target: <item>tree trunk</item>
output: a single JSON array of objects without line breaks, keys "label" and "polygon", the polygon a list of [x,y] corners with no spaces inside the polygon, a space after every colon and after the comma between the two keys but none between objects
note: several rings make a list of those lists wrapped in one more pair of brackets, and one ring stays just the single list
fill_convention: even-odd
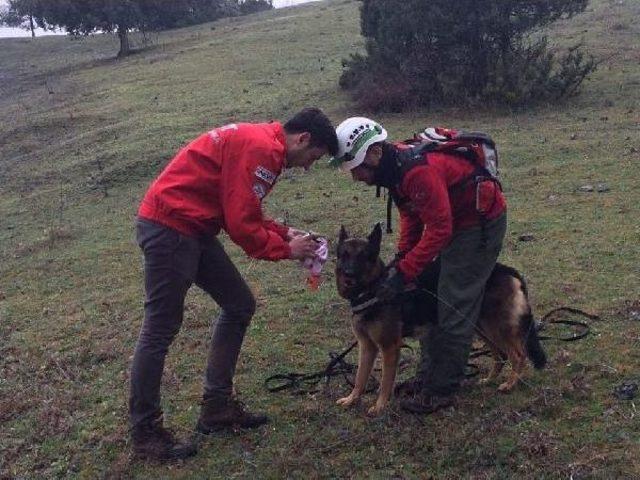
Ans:
[{"label": "tree trunk", "polygon": [[131,52],[129,41],[127,28],[124,26],[119,26],[117,30],[117,34],[119,38],[120,42],[120,50],[117,57],[123,57],[129,55]]},{"label": "tree trunk", "polygon": [[35,27],[33,17],[32,15],[29,15],[29,24],[32,37],[33,38],[35,38]]}]

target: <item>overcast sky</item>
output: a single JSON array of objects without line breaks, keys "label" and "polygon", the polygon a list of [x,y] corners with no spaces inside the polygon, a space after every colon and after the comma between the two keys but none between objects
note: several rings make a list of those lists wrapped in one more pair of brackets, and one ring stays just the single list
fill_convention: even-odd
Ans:
[{"label": "overcast sky", "polygon": [[[0,38],[11,37],[30,37],[31,34],[29,30],[25,30],[17,28],[0,27]],[[276,8],[282,8],[312,1],[320,1],[318,0],[274,0],[273,3]],[[64,32],[45,32],[39,29],[36,30],[36,35],[40,36],[44,34],[48,35],[55,34],[64,34]],[[0,0],[0,5],[6,5],[6,0]]]}]

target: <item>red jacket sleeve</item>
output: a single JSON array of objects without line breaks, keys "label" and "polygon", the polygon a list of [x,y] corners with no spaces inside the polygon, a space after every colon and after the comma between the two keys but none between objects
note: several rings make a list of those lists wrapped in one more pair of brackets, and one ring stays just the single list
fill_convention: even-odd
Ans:
[{"label": "red jacket sleeve", "polygon": [[281,153],[274,150],[272,146],[266,143],[254,143],[246,139],[237,145],[229,145],[232,150],[236,149],[237,153],[230,155],[222,165],[221,200],[224,214],[225,228],[232,240],[237,244],[251,257],[273,261],[290,258],[291,252],[289,245],[278,232],[270,228],[274,224],[264,219],[261,206],[261,200],[271,189],[282,164]]},{"label": "red jacket sleeve", "polygon": [[420,219],[415,215],[403,208],[399,208],[400,228],[399,238],[397,244],[397,251],[404,256],[408,252],[413,249],[420,239],[424,229],[424,225]]},{"label": "red jacket sleeve", "polygon": [[283,240],[287,241],[287,235],[290,228],[271,219],[265,219],[264,222],[265,228],[278,234]]},{"label": "red jacket sleeve", "polygon": [[451,207],[446,183],[439,173],[427,165],[415,168],[406,175],[401,188],[409,198],[415,215],[425,226],[419,241],[405,256],[399,263],[398,266],[407,281],[412,281],[440,252],[449,242],[452,235],[453,225]]}]

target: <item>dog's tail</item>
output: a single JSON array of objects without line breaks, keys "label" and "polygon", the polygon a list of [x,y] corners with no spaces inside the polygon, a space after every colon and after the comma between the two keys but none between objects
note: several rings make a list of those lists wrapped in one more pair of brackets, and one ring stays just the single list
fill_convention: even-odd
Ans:
[{"label": "dog's tail", "polygon": [[526,304],[526,312],[521,315],[520,320],[520,324],[521,330],[525,343],[527,354],[536,369],[540,369],[544,368],[547,362],[547,357],[537,334],[535,321],[531,309],[528,296],[528,291],[526,282],[523,276],[517,270],[502,264],[498,263],[495,268],[517,279],[520,285],[520,289],[524,297]]},{"label": "dog's tail", "polygon": [[537,333],[536,325],[529,302],[527,286],[524,278],[520,273],[516,271],[516,277],[519,281],[521,286],[521,290],[526,300],[527,308],[527,312],[521,316],[521,326],[524,336],[527,353],[535,369],[540,369],[544,368],[547,362],[547,358]]},{"label": "dog's tail", "polygon": [[521,317],[521,324],[523,331],[528,358],[529,356],[535,369],[540,369],[544,368],[547,362],[547,357],[537,334],[535,322],[530,309],[529,312],[525,314]]}]

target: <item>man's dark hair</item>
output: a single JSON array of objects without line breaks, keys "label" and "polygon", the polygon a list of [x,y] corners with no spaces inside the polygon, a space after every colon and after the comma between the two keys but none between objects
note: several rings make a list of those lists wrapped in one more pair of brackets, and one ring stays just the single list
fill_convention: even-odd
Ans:
[{"label": "man's dark hair", "polygon": [[284,130],[288,133],[298,133],[309,132],[311,136],[310,145],[314,147],[326,147],[329,152],[334,157],[338,151],[338,141],[334,127],[326,115],[319,108],[311,107],[304,109],[297,113],[284,124]]}]

